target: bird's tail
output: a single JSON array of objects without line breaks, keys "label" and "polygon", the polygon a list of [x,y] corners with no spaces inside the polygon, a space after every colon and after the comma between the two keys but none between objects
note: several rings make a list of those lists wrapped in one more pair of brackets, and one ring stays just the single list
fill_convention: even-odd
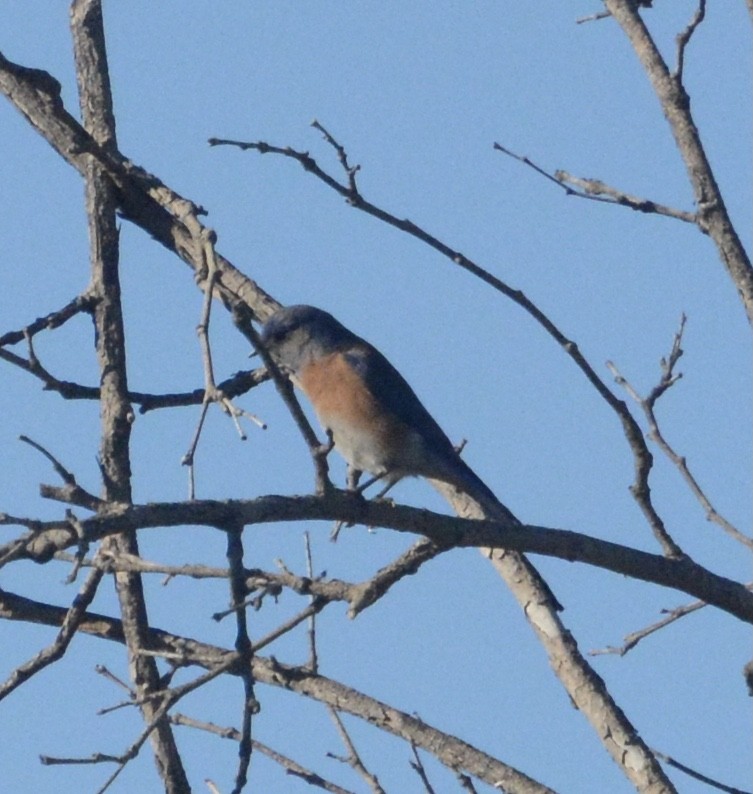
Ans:
[{"label": "bird's tail", "polygon": [[478,503],[487,514],[488,518],[518,524],[522,522],[497,498],[493,492],[459,456],[454,460],[447,477],[441,478],[458,488]]}]

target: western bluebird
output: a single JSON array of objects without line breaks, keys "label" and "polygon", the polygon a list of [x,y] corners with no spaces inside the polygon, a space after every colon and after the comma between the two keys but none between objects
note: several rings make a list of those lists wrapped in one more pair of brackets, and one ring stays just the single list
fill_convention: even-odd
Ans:
[{"label": "western bluebird", "polygon": [[310,306],[299,305],[280,309],[269,318],[263,329],[262,341],[277,364],[306,394],[324,428],[331,432],[335,447],[348,463],[355,483],[363,470],[392,484],[404,476],[421,476],[451,484],[471,497],[482,506],[507,513],[491,491],[462,459],[448,438],[401,375],[379,351],[346,328],[327,312]]}]

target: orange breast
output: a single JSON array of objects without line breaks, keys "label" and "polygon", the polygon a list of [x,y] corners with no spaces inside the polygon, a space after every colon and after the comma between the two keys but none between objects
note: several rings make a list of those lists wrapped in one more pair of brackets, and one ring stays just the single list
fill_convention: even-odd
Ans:
[{"label": "orange breast", "polygon": [[406,451],[407,429],[401,421],[394,416],[384,413],[375,397],[366,387],[356,371],[339,352],[324,357],[306,367],[298,373],[299,384],[311,402],[322,425],[332,431],[336,447],[346,460],[356,468],[378,474],[400,468]]},{"label": "orange breast", "polygon": [[340,353],[333,353],[320,359],[304,368],[299,374],[298,378],[301,386],[314,407],[321,421],[325,423],[325,418],[330,417],[338,424],[347,423],[356,427],[372,427],[383,419],[378,404],[361,379]]}]

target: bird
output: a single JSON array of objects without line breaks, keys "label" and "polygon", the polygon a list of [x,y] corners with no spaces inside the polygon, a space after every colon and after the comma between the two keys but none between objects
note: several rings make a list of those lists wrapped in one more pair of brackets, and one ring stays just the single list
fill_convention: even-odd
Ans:
[{"label": "bird", "polygon": [[349,483],[355,485],[363,471],[391,485],[404,477],[423,477],[448,483],[468,495],[482,506],[516,519],[499,502],[492,491],[464,461],[450,440],[397,369],[372,345],[349,330],[327,311],[308,305],[294,305],[277,309],[264,324],[260,339],[273,361],[307,396],[320,422],[349,466]]}]

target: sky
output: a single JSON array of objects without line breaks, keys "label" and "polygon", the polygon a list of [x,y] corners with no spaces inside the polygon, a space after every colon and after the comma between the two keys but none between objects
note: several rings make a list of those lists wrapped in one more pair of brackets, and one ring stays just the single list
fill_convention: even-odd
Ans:
[{"label": "sky", "polygon": [[[106,3],[105,20],[120,150],[205,210],[222,254],[281,302],[319,305],[379,348],[401,371],[453,441],[468,440],[464,459],[524,522],[576,531],[658,553],[658,547],[628,491],[634,466],[618,420],[562,351],[520,308],[418,241],[359,212],[289,159],[206,145],[210,137],[260,141],[307,151],[339,179],[339,162],[310,122],[316,118],[346,147],[367,200],[415,223],[530,297],[577,345],[609,383],[608,359],[644,394],[656,383],[682,313],[688,315],[680,380],[658,403],[661,426],[720,512],[747,533],[751,515],[751,343],[743,308],[711,242],[687,223],[569,197],[530,169],[492,149],[495,141],[549,170],[559,168],[680,209],[693,210],[692,190],[657,101],[623,34],[612,20],[575,24],[601,7],[598,2],[455,3],[222,2]],[[592,794],[633,790],[561,688],[513,599],[479,554],[464,549],[434,561],[353,621],[336,605],[319,620],[320,671],[461,737],[559,791]],[[730,785],[750,788],[750,704],[740,670],[750,657],[750,629],[717,610],[704,609],[645,640],[626,656],[596,655],[591,661],[648,745]],[[0,280],[0,334],[59,308],[86,287],[90,265],[81,180],[5,101],[0,104]],[[93,670],[98,663],[125,677],[122,649],[79,637],[64,658],[0,703],[0,767],[15,791],[94,792],[110,771],[102,766],[44,767],[37,756],[122,752],[142,728],[132,708],[98,716],[124,694]],[[733,221],[751,250],[751,25],[743,2],[711,4],[686,53],[685,77],[694,115]],[[121,262],[131,389],[156,392],[195,389],[203,382],[197,333],[202,301],[189,269],[140,230],[123,221]],[[39,485],[56,477],[45,459],[17,438],[26,433],[55,454],[89,490],[98,491],[98,406],[62,400],[4,363],[0,373],[0,512],[55,518],[64,508],[39,497]],[[220,498],[309,493],[314,481],[305,445],[269,385],[238,400],[269,424],[240,441],[229,420],[212,410],[197,456],[197,497]],[[565,609],[563,618],[584,651],[612,646],[691,598],[588,567],[534,557]],[[245,565],[274,570],[278,562],[305,572],[303,532],[310,531],[315,570],[352,581],[368,578],[413,540],[388,530],[348,529],[334,545],[326,523],[247,527]],[[262,687],[254,736],[346,787],[363,791],[361,780],[326,753],[345,753],[323,707]],[[76,113],[77,99],[66,3],[0,0],[0,50],[14,62],[47,70],[61,82],[67,109]],[[133,433],[134,498],[140,502],[186,499],[187,475],[180,462],[195,430],[198,408],[138,414]],[[751,580],[749,555],[708,521],[673,467],[657,453],[651,488],[671,534],[695,560],[739,582]],[[152,625],[231,647],[235,625],[210,618],[228,603],[224,584],[153,578],[146,582]],[[95,385],[97,373],[89,323],[81,317],[36,341],[36,354],[60,378]],[[141,532],[142,555],[163,563],[224,564],[224,538],[209,529],[181,528]],[[404,744],[349,718],[345,720],[366,761],[390,792],[422,792]],[[224,793],[232,788],[237,749],[230,742],[176,728],[195,791],[210,777]],[[66,564],[4,567],[0,587],[62,605],[74,598]],[[223,725],[239,725],[242,687],[236,681],[215,683],[181,703],[180,711]],[[49,628],[0,622],[0,680],[54,638]],[[218,380],[252,366],[247,345],[217,306],[210,331]],[[674,62],[674,36],[688,23],[696,4],[679,0],[643,12],[665,56]],[[253,758],[251,790],[276,793],[307,790],[262,757]],[[114,792],[161,790],[150,754],[144,751],[112,787]],[[253,637],[261,636],[305,605],[288,593],[249,617]],[[412,480],[394,491],[397,500],[441,511],[449,509],[425,483]],[[299,629],[271,648],[277,659],[293,664],[307,659],[306,633]],[[458,790],[452,775],[424,757],[437,792]],[[111,587],[102,587],[92,608],[115,615]],[[678,789],[693,794],[709,789],[670,770]],[[333,474],[342,483],[345,467],[332,457]]]}]

